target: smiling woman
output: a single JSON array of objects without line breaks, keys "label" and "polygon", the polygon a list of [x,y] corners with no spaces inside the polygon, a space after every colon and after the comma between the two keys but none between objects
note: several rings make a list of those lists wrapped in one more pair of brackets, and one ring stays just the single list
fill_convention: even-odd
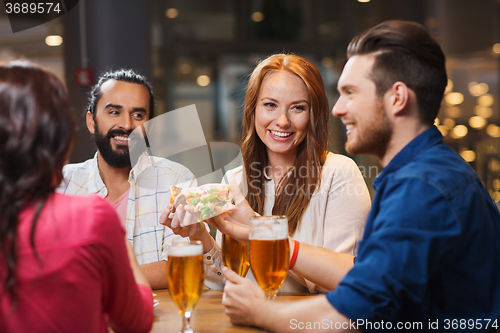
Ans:
[{"label": "smiling woman", "polygon": [[[289,236],[298,241],[340,252],[353,253],[370,206],[370,198],[366,185],[356,164],[345,156],[328,152],[328,128],[329,108],[321,76],[317,68],[310,61],[295,55],[275,54],[262,61],[254,70],[249,80],[244,109],[241,147],[244,166],[228,171],[224,180],[234,179],[241,188],[253,210],[261,215],[285,215],[288,219]],[[326,290],[290,271],[280,291],[295,292],[321,292]],[[221,243],[222,235],[219,231],[217,241]]]}]

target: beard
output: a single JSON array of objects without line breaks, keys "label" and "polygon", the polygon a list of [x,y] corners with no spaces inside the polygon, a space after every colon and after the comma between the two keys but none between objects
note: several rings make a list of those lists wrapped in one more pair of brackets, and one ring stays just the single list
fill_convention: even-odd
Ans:
[{"label": "beard", "polygon": [[393,132],[392,124],[388,117],[381,102],[376,109],[374,119],[370,120],[365,120],[365,125],[361,125],[361,123],[357,122],[356,134],[355,138],[348,137],[346,145],[346,151],[350,154],[356,155],[357,154],[371,154],[380,158],[384,156],[388,148]]},{"label": "beard", "polygon": [[111,140],[113,136],[118,135],[125,135],[130,136],[132,130],[128,131],[120,129],[113,129],[109,130],[106,134],[102,133],[99,129],[96,121],[94,121],[95,125],[95,142],[101,156],[108,165],[115,168],[130,168],[132,164],[130,159],[129,146],[121,145],[116,146],[118,147],[114,151],[111,144]]}]

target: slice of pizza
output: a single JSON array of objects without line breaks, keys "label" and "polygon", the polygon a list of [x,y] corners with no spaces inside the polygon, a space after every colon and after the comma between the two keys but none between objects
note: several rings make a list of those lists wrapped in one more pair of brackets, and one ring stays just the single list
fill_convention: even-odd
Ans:
[{"label": "slice of pizza", "polygon": [[170,193],[171,191],[170,202],[172,204],[174,204],[175,198],[181,193],[182,189],[182,188],[174,186],[170,186]]},{"label": "slice of pizza", "polygon": [[172,212],[175,212],[175,207],[182,203],[193,207],[194,212],[200,214],[199,220],[205,220],[217,215],[216,207],[218,207],[220,211],[226,211],[231,205],[232,200],[229,195],[230,189],[229,185],[217,184],[206,184],[195,188],[189,188],[183,189],[176,187],[171,187],[171,202],[173,205]]}]

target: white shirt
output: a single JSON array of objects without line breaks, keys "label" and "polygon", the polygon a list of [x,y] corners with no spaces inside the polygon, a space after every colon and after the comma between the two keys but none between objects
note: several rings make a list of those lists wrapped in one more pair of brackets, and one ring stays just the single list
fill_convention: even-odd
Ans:
[{"label": "white shirt", "polygon": [[[167,248],[174,238],[181,240],[181,236],[175,236],[171,229],[159,223],[160,215],[170,202],[170,186],[175,185],[179,187],[196,187],[196,180],[193,174],[184,166],[166,159],[149,156],[144,152],[130,172],[128,180],[130,184],[125,225],[127,239],[132,243],[135,255],[139,264],[145,264],[167,259]],[[96,194],[102,197],[108,196],[108,191],[101,178],[99,172],[96,152],[95,157],[82,163],[66,165],[63,169],[64,179],[57,191],[63,193],[74,195]]]},{"label": "white shirt", "polygon": [[[357,243],[362,237],[367,216],[371,205],[369,192],[359,169],[353,160],[343,155],[329,153],[321,171],[321,184],[319,189],[314,193],[298,227],[292,238],[301,242],[339,252],[349,253],[355,255]],[[280,291],[285,292],[326,292],[326,290],[301,277],[290,271]],[[264,186],[265,198],[263,215],[272,215],[275,198],[275,184],[271,178],[267,177]],[[242,184],[243,176],[243,169],[241,166],[227,172],[226,176],[228,180],[235,179],[238,184]],[[221,233],[217,232],[217,242],[221,245]],[[251,272],[246,277],[253,278]],[[214,264],[222,265],[222,262]]]}]

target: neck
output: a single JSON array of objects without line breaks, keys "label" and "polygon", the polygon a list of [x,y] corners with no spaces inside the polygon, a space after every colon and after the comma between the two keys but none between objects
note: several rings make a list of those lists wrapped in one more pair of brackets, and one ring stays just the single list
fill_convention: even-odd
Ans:
[{"label": "neck", "polygon": [[379,162],[384,169],[390,162],[399,152],[419,135],[431,126],[423,124],[419,121],[408,121],[405,119],[396,119],[393,128],[393,133],[389,142],[388,147],[384,155],[378,157]]},{"label": "neck", "polygon": [[268,168],[268,175],[275,181],[276,185],[282,177],[288,172],[289,168],[293,166],[296,158],[296,152],[285,155],[286,154],[278,154],[268,151],[268,155],[269,163],[271,167],[270,170]]},{"label": "neck", "polygon": [[98,163],[99,173],[108,191],[108,197],[111,201],[115,200],[123,194],[130,186],[128,180],[131,167],[121,168],[115,168],[106,163],[98,151]]}]

